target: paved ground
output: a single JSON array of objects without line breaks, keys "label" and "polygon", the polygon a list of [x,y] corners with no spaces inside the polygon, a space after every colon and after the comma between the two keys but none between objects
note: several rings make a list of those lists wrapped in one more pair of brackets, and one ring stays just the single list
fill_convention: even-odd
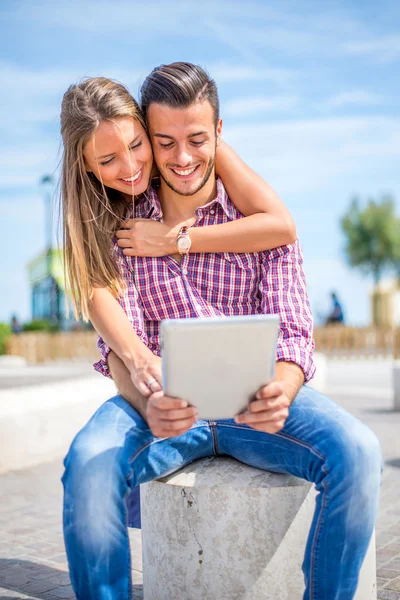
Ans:
[{"label": "paved ground", "polygon": [[[69,581],[61,528],[61,487],[60,480],[62,465],[58,462],[23,471],[15,472],[0,477],[0,600],[12,599],[51,600],[74,598]],[[331,362],[328,373],[330,394],[333,398],[368,424],[380,438],[386,466],[383,478],[380,512],[377,524],[377,555],[378,599],[383,600],[400,600],[400,413],[391,412],[390,377],[390,364],[386,362],[348,362]],[[130,531],[135,598],[142,598],[141,536],[138,530]]]},{"label": "paved ground", "polygon": [[76,378],[77,377],[88,376],[99,377],[92,367],[92,363],[81,360],[75,362],[71,361],[58,361],[53,363],[41,365],[26,365],[15,362],[4,360],[9,357],[0,357],[0,375],[0,389],[10,389],[18,387],[23,387],[41,384],[49,384]]}]

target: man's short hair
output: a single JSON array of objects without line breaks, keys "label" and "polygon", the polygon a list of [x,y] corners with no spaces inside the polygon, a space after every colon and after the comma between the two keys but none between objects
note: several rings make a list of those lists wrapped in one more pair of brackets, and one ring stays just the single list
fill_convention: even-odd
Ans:
[{"label": "man's short hair", "polygon": [[217,86],[214,81],[202,67],[184,62],[176,62],[168,65],[161,65],[153,69],[142,85],[141,90],[141,102],[142,110],[146,118],[149,106],[153,103],[162,104],[174,108],[186,108],[196,103],[204,100],[208,100],[213,108],[215,124],[216,126],[219,118],[219,102]]}]

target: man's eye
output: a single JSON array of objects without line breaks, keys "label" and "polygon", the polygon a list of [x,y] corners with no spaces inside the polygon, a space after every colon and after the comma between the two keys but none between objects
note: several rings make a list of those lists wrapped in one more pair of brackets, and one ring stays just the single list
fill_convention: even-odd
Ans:
[{"label": "man's eye", "polygon": [[106,161],[99,163],[103,166],[105,166],[111,163],[114,159],[114,157],[112,157]]},{"label": "man's eye", "polygon": [[170,148],[173,144],[173,142],[169,142],[171,143],[165,144],[160,143],[160,146],[163,148]]},{"label": "man's eye", "polygon": [[199,146],[203,144],[204,142],[204,140],[200,141],[192,141],[191,143],[196,146]]}]

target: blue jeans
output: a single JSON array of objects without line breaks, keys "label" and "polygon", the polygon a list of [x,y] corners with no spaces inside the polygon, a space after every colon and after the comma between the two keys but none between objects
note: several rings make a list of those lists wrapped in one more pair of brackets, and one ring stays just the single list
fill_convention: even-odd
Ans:
[{"label": "blue jeans", "polygon": [[378,440],[368,427],[326,397],[304,385],[292,405],[284,429],[273,435],[255,430],[230,420],[211,422],[199,420],[182,436],[166,439],[154,438],[144,419],[119,395],[104,403],[76,437],[65,460],[64,487],[64,534],[72,584],[78,600],[127,600],[131,598],[130,553],[127,526],[127,498],[133,487],[172,472],[193,460],[212,455],[228,455],[250,465],[272,471],[289,473],[314,483],[318,492],[315,512],[307,543],[303,566],[305,581],[304,600],[349,600],[353,598],[357,585],[358,575],[371,538],[377,514],[381,476],[381,454]]}]

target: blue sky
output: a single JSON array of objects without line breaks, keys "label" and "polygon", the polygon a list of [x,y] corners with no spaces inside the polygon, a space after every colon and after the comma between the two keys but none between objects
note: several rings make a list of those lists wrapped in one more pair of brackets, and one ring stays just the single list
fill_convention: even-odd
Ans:
[{"label": "blue sky", "polygon": [[316,318],[329,309],[329,290],[337,289],[350,322],[361,325],[369,322],[369,290],[372,283],[345,265],[339,220],[354,193],[364,198],[391,192],[400,208],[400,74],[400,3],[395,0],[377,3],[368,0],[335,2],[279,1],[175,1],[71,0],[60,4],[44,1],[15,0],[0,4],[0,75],[2,83],[0,99],[0,204],[2,217],[0,221],[0,320],[8,320],[13,311],[26,321],[30,316],[26,263],[44,248],[44,208],[38,182],[43,174],[56,172],[60,154],[59,113],[62,96],[68,86],[84,76],[104,75],[124,82],[137,98],[140,84],[154,66],[182,59],[204,66],[219,84],[225,139],[274,187],[294,215],[304,252],[310,295]]}]

